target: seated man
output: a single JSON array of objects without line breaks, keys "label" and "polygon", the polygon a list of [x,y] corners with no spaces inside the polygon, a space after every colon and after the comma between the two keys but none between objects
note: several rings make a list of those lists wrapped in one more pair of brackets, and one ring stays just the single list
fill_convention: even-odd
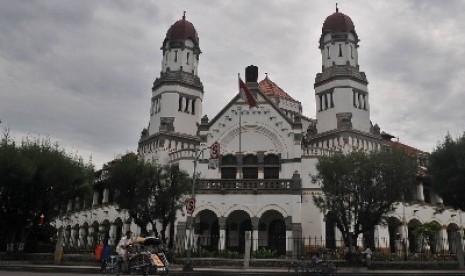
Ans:
[{"label": "seated man", "polygon": [[128,245],[132,242],[132,232],[129,230],[128,229],[125,236],[121,238],[116,248],[116,252],[121,256],[124,262],[126,271],[129,269],[128,264],[128,253],[127,249]]}]

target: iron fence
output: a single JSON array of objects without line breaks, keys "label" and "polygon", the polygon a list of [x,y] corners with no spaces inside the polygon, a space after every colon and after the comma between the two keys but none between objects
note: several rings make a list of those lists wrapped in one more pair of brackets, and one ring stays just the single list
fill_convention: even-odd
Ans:
[{"label": "iron fence", "polygon": [[[456,260],[456,254],[458,246],[463,246],[463,240],[460,238],[451,238],[447,239],[439,238],[435,238],[427,240],[423,239],[401,239],[378,238],[370,241],[370,245],[361,239],[357,240],[352,247],[352,252],[361,256],[368,246],[373,253],[373,260]],[[350,249],[344,243],[343,239],[331,239],[327,240],[321,237],[288,238],[282,237],[270,237],[266,239],[251,239],[251,257],[256,259],[271,258],[288,258],[295,259],[303,257],[309,259],[315,254],[324,254],[329,258],[336,260],[343,260],[347,255]],[[192,257],[242,258],[245,250],[245,241],[244,237],[231,238],[227,239],[219,236],[204,236],[196,238],[192,245]],[[173,253],[177,256],[184,257],[188,249],[186,239],[178,239],[175,243]]]}]

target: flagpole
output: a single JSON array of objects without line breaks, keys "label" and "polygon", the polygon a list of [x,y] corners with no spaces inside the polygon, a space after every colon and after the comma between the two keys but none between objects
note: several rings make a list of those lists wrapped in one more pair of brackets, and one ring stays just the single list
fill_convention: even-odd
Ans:
[{"label": "flagpole", "polygon": [[[242,153],[241,146],[242,146],[241,143],[241,138],[242,128],[241,123],[242,107],[240,106],[238,107],[239,115],[239,153]],[[240,83],[240,73],[238,73],[238,79]],[[241,91],[240,88],[240,84],[239,87],[239,91]]]}]

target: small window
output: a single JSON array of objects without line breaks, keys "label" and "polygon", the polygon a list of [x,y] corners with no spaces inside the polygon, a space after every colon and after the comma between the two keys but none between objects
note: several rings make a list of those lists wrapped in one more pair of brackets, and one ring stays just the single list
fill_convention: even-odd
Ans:
[{"label": "small window", "polygon": [[189,64],[190,52],[187,52],[186,59],[186,64],[190,65]]},{"label": "small window", "polygon": [[356,109],[357,108],[357,104],[356,97],[357,93],[355,92],[353,92],[353,105]]},{"label": "small window", "polygon": [[328,108],[328,103],[327,94],[324,94],[324,109],[327,110]]},{"label": "small window", "polygon": [[367,110],[366,103],[366,95],[363,95],[363,109],[366,110]]},{"label": "small window", "polygon": [[353,47],[354,46],[350,45],[350,49],[351,59],[355,58],[353,56]]},{"label": "small window", "polygon": [[194,100],[196,99],[192,100],[192,103],[191,114],[195,114],[195,106],[196,100]]},{"label": "small window", "polygon": [[327,46],[327,59],[330,59],[330,48],[331,47]]},{"label": "small window", "polygon": [[339,57],[340,57],[344,56],[342,54],[342,46],[343,45],[339,44]]},{"label": "small window", "polygon": [[235,156],[231,155],[226,155],[221,158],[221,178],[224,179],[236,179],[237,167],[237,160]]},{"label": "small window", "polygon": [[323,109],[323,102],[322,95],[319,95],[319,111],[322,111]]},{"label": "small window", "polygon": [[161,110],[161,94],[157,100],[158,111],[156,112],[160,112]]},{"label": "small window", "polygon": [[177,62],[178,56],[178,51],[174,51],[175,55],[174,60],[174,62]]},{"label": "small window", "polygon": [[264,179],[279,179],[280,161],[278,156],[274,154],[269,154],[264,157]]},{"label": "small window", "polygon": [[182,107],[183,97],[181,96],[179,96],[179,104],[178,111],[182,111]]},{"label": "small window", "polygon": [[333,108],[334,106],[333,95],[332,91],[329,95],[330,95],[330,107]]}]

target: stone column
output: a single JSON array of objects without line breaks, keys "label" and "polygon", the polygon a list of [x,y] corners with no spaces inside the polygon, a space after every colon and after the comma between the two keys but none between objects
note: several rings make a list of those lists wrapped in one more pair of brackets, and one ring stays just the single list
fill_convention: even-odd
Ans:
[{"label": "stone column", "polygon": [[417,186],[417,192],[416,199],[421,202],[424,202],[425,201],[423,189],[423,184],[421,181]]},{"label": "stone column", "polygon": [[286,255],[288,256],[292,256],[293,250],[293,229],[292,216],[287,216],[289,217],[286,217],[284,221],[285,221],[286,237]]},{"label": "stone column", "polygon": [[91,224],[88,228],[87,244],[87,248],[89,248],[93,247],[94,241],[93,239],[94,229]]},{"label": "stone column", "polygon": [[443,252],[448,252],[449,250],[448,238],[447,227],[448,226],[444,225],[442,227],[436,235],[437,239],[436,244],[436,251]]},{"label": "stone column", "polygon": [[219,241],[218,248],[221,252],[222,251],[226,249],[226,217],[220,217],[218,218],[219,228]]},{"label": "stone column", "polygon": [[109,233],[108,245],[114,245],[116,244],[115,237],[116,239],[117,225],[115,224],[111,224],[110,228]]},{"label": "stone column", "polygon": [[374,239],[375,237],[375,247],[376,251],[384,253],[389,253],[390,247],[390,240],[388,226],[386,225],[376,225],[375,228]]},{"label": "stone column", "polygon": [[109,201],[109,189],[107,188],[106,187],[103,191],[102,205],[103,204],[107,204]]},{"label": "stone column", "polygon": [[99,192],[98,190],[94,190],[92,205],[93,206],[98,205]]},{"label": "stone column", "polygon": [[85,248],[86,242],[85,229],[84,227],[80,227],[79,230],[79,234],[78,247],[81,248]]},{"label": "stone column", "polygon": [[259,218],[257,217],[253,217],[251,218],[252,230],[252,237],[251,235],[252,241],[252,251],[254,251],[254,252],[258,250],[258,236],[259,222]]},{"label": "stone column", "polygon": [[397,241],[396,242],[397,252],[399,252],[399,254],[405,258],[407,257],[409,246],[408,232],[408,228],[406,222],[403,222],[398,228],[398,233],[400,234],[399,238],[401,238]]}]

